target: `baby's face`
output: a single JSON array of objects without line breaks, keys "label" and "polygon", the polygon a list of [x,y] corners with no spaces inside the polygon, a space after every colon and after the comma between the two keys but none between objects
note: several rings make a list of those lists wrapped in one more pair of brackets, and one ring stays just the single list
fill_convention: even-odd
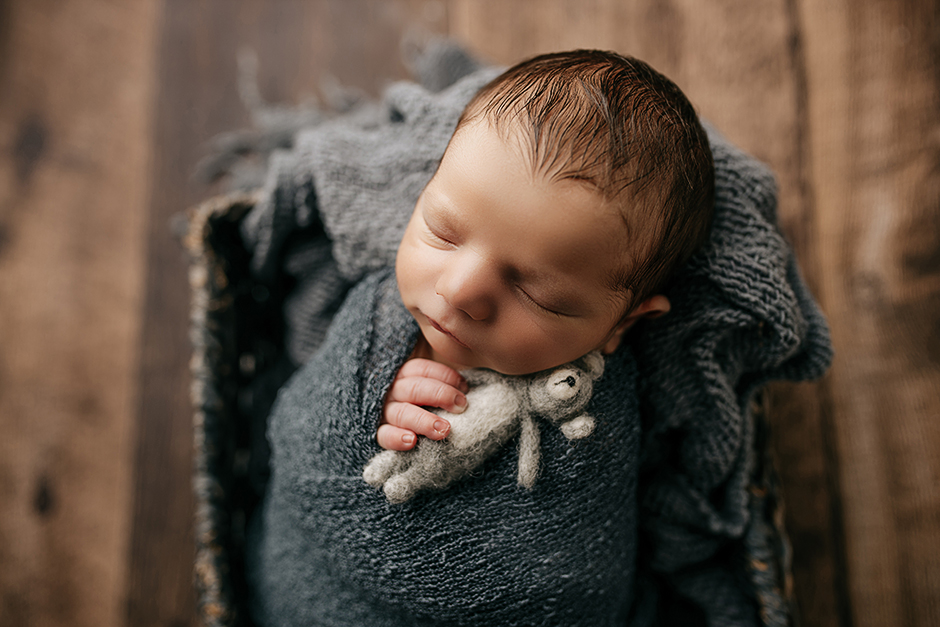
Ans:
[{"label": "baby's face", "polygon": [[566,363],[597,348],[612,350],[618,340],[626,300],[610,283],[624,260],[626,230],[618,211],[588,185],[573,180],[551,181],[531,170],[521,143],[503,139],[484,118],[465,125],[452,140],[438,170],[419,199],[398,251],[396,273],[402,300],[417,321],[432,358],[459,369],[483,366],[506,374],[527,374]]}]

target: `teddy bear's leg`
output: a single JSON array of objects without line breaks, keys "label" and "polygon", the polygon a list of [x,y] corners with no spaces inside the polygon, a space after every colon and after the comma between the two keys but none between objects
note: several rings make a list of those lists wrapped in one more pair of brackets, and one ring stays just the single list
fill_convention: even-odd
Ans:
[{"label": "teddy bear's leg", "polygon": [[453,463],[460,463],[443,454],[444,449],[438,442],[424,441],[419,449],[414,450],[411,457],[411,463],[408,468],[392,476],[385,482],[384,490],[389,502],[400,503],[412,498],[417,491],[429,488],[442,488],[449,484],[451,480],[450,476],[453,471]]},{"label": "teddy bear's leg", "polygon": [[584,414],[562,424],[560,428],[563,434],[569,439],[578,439],[583,438],[589,435],[593,432],[595,426],[595,422],[593,418],[586,414]]},{"label": "teddy bear's leg", "polygon": [[396,451],[390,451],[386,450],[376,455],[367,465],[363,471],[363,477],[365,481],[374,487],[380,487],[394,474],[399,471],[400,467],[404,464],[403,456]]},{"label": "teddy bear's leg", "polygon": [[538,427],[531,416],[527,415],[522,420],[518,449],[518,467],[517,484],[529,490],[533,487],[539,471],[540,449],[540,436]]},{"label": "teddy bear's leg", "polygon": [[383,490],[389,502],[394,503],[402,503],[413,497],[417,489],[408,479],[401,474],[397,474],[388,479],[385,483]]}]

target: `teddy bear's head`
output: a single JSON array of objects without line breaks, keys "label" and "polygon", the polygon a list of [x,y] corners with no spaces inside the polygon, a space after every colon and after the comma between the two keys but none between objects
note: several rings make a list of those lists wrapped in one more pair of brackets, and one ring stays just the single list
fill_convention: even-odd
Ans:
[{"label": "teddy bear's head", "polygon": [[575,361],[553,370],[535,375],[528,387],[530,407],[535,411],[552,420],[560,420],[584,409],[593,394],[593,383],[602,375],[604,368],[604,359],[597,350]]}]

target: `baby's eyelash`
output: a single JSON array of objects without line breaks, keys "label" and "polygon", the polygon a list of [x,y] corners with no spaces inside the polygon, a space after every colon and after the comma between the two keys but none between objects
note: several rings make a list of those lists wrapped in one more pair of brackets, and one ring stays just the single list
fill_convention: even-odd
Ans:
[{"label": "baby's eyelash", "polygon": [[454,246],[454,242],[441,235],[429,227],[427,227],[426,231],[430,236],[436,240],[449,245]]},{"label": "baby's eyelash", "polygon": [[517,285],[517,289],[524,299],[531,303],[543,311],[558,317],[564,317],[567,315],[565,314],[549,308],[543,305],[531,297],[525,290],[518,286]]}]

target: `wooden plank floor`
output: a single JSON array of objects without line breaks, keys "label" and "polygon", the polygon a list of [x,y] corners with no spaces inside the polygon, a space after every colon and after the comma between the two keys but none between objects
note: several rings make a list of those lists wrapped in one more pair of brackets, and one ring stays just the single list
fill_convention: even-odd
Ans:
[{"label": "wooden plank floor", "polygon": [[327,75],[376,95],[387,81],[408,75],[397,52],[403,33],[450,33],[490,62],[509,63],[541,51],[579,47],[606,47],[644,58],[679,83],[704,115],[734,141],[771,165],[779,178],[781,222],[832,325],[837,354],[831,373],[819,383],[775,386],[772,393],[775,447],[786,494],[801,624],[813,626],[930,626],[940,624],[940,208],[940,3],[906,0],[841,3],[810,0],[286,0],[238,0],[4,0],[0,7],[0,625],[178,627],[194,624],[190,476],[192,448],[189,415],[186,259],[171,230],[173,215],[213,192],[190,177],[209,137],[250,123],[236,89],[236,55],[245,48],[257,52],[261,93],[269,102],[297,103],[317,93]]}]

